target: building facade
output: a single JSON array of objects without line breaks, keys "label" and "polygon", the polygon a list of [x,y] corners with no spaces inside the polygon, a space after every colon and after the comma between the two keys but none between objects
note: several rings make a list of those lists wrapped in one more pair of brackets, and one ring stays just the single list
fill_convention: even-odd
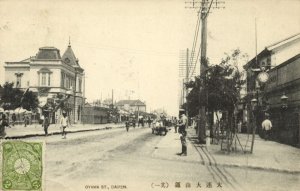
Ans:
[{"label": "building facade", "polygon": [[121,100],[116,103],[116,107],[119,109],[121,109],[131,112],[146,112],[146,104],[139,100]]},{"label": "building facade", "polygon": [[[80,67],[79,62],[74,53],[69,42],[68,48],[61,57],[60,50],[54,47],[43,47],[39,49],[37,55],[18,62],[5,62],[5,81],[14,83],[16,88],[19,88],[24,90],[28,89],[38,95],[39,102],[39,106],[42,107],[50,100],[55,100],[59,95],[64,97],[69,95],[70,97],[66,103],[70,117],[72,123],[81,123],[81,114],[84,103],[84,69]],[[61,110],[58,110],[54,115],[50,116],[53,122],[57,120],[57,116],[61,114]]]},{"label": "building facade", "polygon": [[[259,110],[256,113],[256,121],[258,129],[258,133],[261,133],[261,123],[264,118],[266,113],[270,114],[270,118],[273,123],[273,138],[277,141],[292,145],[300,145],[299,122],[300,118],[299,114],[300,110],[300,34],[298,34],[273,44],[267,47],[243,67],[247,72],[247,92],[248,102],[247,106],[250,122],[253,118],[251,106],[248,100],[255,98],[258,102],[258,106]],[[267,72],[267,79],[266,83],[259,83],[258,75],[263,72]]]}]

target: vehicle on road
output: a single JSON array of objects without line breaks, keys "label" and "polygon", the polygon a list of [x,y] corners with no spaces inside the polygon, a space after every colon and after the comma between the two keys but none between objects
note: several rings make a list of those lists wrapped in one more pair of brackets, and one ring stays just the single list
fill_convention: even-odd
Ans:
[{"label": "vehicle on road", "polygon": [[153,124],[152,130],[152,134],[160,135],[164,135],[165,136],[167,134],[168,130],[166,126],[163,122],[164,121],[159,120],[154,123]]}]

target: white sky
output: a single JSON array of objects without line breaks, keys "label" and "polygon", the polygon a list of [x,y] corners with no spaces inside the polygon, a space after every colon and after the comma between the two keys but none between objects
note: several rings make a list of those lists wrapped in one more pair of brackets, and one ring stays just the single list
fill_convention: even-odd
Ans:
[{"label": "white sky", "polygon": [[[75,0],[29,1],[0,0],[0,84],[4,83],[4,76],[3,67],[5,61],[19,61],[37,53],[39,47],[46,46],[55,46],[63,53],[67,47],[69,35],[71,38],[71,44],[74,51],[86,73],[86,96],[89,101],[102,97],[103,99],[111,97],[111,90],[114,89],[115,99],[139,98],[147,104],[148,109],[165,108],[169,114],[177,115],[178,108],[179,80],[178,76],[179,52],[187,48],[191,49],[197,17],[196,10],[185,9],[185,0],[118,0],[110,1],[106,0],[98,1]],[[208,56],[212,63],[218,63],[225,53],[239,47],[242,52],[249,54],[250,58],[255,55],[254,20],[257,16],[258,52],[266,46],[287,37],[300,32],[300,21],[299,16],[300,0],[226,0],[226,8],[213,10],[208,19]]]}]

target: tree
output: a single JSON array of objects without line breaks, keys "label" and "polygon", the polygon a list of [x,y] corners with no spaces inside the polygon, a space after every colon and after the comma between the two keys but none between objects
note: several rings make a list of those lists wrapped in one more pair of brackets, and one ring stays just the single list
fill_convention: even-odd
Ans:
[{"label": "tree", "polygon": [[4,109],[7,110],[13,110],[19,107],[23,107],[25,109],[33,111],[38,107],[38,100],[37,95],[30,91],[23,92],[23,91],[17,88],[14,88],[14,83],[12,83],[6,82],[3,86],[3,93],[1,97],[1,101]]},{"label": "tree", "polygon": [[11,83],[6,82],[3,86],[3,93],[1,97],[1,101],[4,109],[7,110],[13,110],[18,107],[20,106],[21,100],[23,94],[22,91],[13,87],[14,85],[15,84]]},{"label": "tree", "polygon": [[[240,95],[241,90],[245,82],[244,77],[244,73],[242,70],[242,65],[240,62],[246,61],[247,55],[243,54],[237,49],[230,54],[226,54],[226,57],[222,60],[220,64],[216,65],[208,65],[204,76],[199,76],[195,78],[195,81],[192,81],[186,84],[187,87],[192,89],[187,97],[187,102],[190,116],[196,116],[201,106],[206,106],[208,113],[212,114],[217,111],[223,112],[228,114],[228,127],[231,131],[233,124],[234,111],[241,96]],[[212,131],[212,124],[213,120],[212,116],[209,116],[209,120]],[[199,91],[201,85],[204,88],[200,95],[200,100],[199,97]]]},{"label": "tree", "polygon": [[25,91],[27,92],[23,93],[23,99],[21,101],[21,105],[24,109],[32,111],[35,111],[38,106],[39,102],[39,101],[36,94],[35,94],[31,91]]}]

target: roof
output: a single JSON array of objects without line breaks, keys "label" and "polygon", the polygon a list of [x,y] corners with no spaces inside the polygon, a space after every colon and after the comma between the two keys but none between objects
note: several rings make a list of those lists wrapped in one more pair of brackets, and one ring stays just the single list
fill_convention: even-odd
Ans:
[{"label": "roof", "polygon": [[39,52],[37,54],[35,59],[38,60],[56,60],[61,59],[60,53],[59,49],[58,49],[54,47],[41,47],[43,48],[39,48]]},{"label": "roof", "polygon": [[21,62],[30,62],[32,60],[30,59],[35,59],[35,55],[34,57],[30,57],[20,61]]},{"label": "roof", "polygon": [[122,106],[126,105],[135,106],[146,106],[145,103],[141,102],[143,101],[137,100],[121,100],[117,102],[116,105],[117,106]]},{"label": "roof", "polygon": [[267,49],[271,51],[272,50],[280,47],[295,40],[300,39],[300,33],[296,34],[287,38],[272,44],[266,47]]},{"label": "roof", "polygon": [[269,55],[276,49],[278,49],[285,46],[288,46],[288,44],[292,43],[292,42],[300,39],[300,33],[298,33],[296,34],[284,39],[270,45],[266,47],[260,53],[252,59],[246,64],[244,65],[244,69],[246,69],[246,70],[254,65],[256,63],[255,61],[257,56],[258,61],[261,57],[263,57]]},{"label": "roof", "polygon": [[66,64],[67,64],[75,66],[79,66],[78,61],[78,60],[75,55],[72,49],[70,44],[69,43],[68,47],[64,53],[62,57],[62,61]]}]

